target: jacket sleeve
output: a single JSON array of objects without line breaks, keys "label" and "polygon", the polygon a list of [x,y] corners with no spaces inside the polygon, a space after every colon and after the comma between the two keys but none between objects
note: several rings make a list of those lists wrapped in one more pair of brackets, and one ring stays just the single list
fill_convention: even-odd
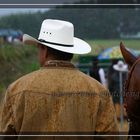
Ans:
[{"label": "jacket sleeve", "polygon": [[[97,116],[96,129],[96,134],[101,135],[99,134],[108,135],[118,135],[119,130],[117,124],[116,114],[115,109],[113,104],[112,99],[109,92],[107,91],[103,91],[105,92],[100,93],[100,101],[99,108]],[[110,137],[111,140],[117,139],[117,137]],[[109,139],[109,137],[106,137],[106,139]]]},{"label": "jacket sleeve", "polygon": [[10,90],[7,90],[4,98],[2,104],[2,109],[0,119],[0,132],[5,135],[12,135],[16,134],[16,132],[14,126],[15,125],[14,120],[12,106],[12,102],[11,98],[8,97],[9,91]]}]

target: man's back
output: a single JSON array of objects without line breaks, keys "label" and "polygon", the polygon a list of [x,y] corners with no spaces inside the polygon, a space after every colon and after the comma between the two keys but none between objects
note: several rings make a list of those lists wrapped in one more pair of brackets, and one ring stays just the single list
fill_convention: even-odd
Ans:
[{"label": "man's back", "polygon": [[4,103],[4,107],[2,119],[2,132],[9,132],[19,134],[30,132],[33,134],[38,134],[50,132],[93,132],[97,133],[99,132],[108,133],[112,133],[117,131],[116,123],[114,117],[115,113],[111,98],[105,88],[100,85],[97,81],[91,78],[78,70],[70,63],[58,63],[54,61],[55,63],[48,64],[47,66],[37,71],[27,75],[19,79],[10,86]]}]

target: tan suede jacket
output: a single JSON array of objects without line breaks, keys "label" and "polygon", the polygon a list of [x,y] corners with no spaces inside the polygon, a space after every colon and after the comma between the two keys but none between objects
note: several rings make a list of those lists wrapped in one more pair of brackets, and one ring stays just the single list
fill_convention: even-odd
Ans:
[{"label": "tan suede jacket", "polygon": [[[115,113],[114,108],[111,97],[108,91],[98,82],[96,80],[81,72],[72,64],[70,62],[60,61],[48,61],[43,68],[22,77],[10,85],[6,93],[4,101],[3,106],[0,128],[2,133],[7,134],[14,134],[19,135],[30,134],[34,135],[65,134],[104,134],[114,134],[114,132],[118,132]],[[51,139],[51,137],[36,137],[36,139]],[[15,139],[23,139],[23,137],[15,137]],[[31,137],[28,139],[32,139]]]}]

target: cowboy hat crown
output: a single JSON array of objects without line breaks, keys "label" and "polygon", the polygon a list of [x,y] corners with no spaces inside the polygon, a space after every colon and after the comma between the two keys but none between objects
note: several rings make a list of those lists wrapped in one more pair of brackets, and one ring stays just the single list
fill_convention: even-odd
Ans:
[{"label": "cowboy hat crown", "polygon": [[127,71],[127,67],[128,69],[127,64],[124,64],[124,62],[120,60],[119,60],[117,64],[113,65],[113,67],[115,70],[124,72]]},{"label": "cowboy hat crown", "polygon": [[70,53],[81,54],[89,53],[91,50],[91,46],[90,48],[89,44],[82,40],[78,38],[74,37],[74,27],[72,23],[66,21],[50,19],[47,19],[43,21],[41,27],[38,39],[33,38],[33,37],[26,34],[23,35],[23,42],[26,44],[35,44],[35,45],[39,43],[51,48],[61,51]]},{"label": "cowboy hat crown", "polygon": [[49,43],[65,46],[70,45],[68,46],[73,46],[73,35],[74,37],[73,29],[73,25],[71,23],[64,21],[57,20],[53,20],[47,19],[49,20],[44,20],[42,24],[38,40],[43,40]]}]

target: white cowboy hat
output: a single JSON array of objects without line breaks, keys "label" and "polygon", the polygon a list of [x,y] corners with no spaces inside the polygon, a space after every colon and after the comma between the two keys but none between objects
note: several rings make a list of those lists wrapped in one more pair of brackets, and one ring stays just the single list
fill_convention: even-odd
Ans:
[{"label": "white cowboy hat", "polygon": [[127,64],[124,64],[124,62],[120,60],[119,60],[117,64],[113,65],[113,68],[118,71],[124,72],[128,70],[128,68]]},{"label": "white cowboy hat", "polygon": [[23,36],[23,42],[26,44],[32,44],[36,45],[39,43],[47,46],[54,49],[65,52],[77,54],[85,54],[90,52],[91,50],[91,48],[89,44],[82,40],[78,38],[74,37],[74,28],[72,23],[66,21],[50,19],[43,20],[40,32],[38,39],[36,39],[29,35],[25,34]]}]

